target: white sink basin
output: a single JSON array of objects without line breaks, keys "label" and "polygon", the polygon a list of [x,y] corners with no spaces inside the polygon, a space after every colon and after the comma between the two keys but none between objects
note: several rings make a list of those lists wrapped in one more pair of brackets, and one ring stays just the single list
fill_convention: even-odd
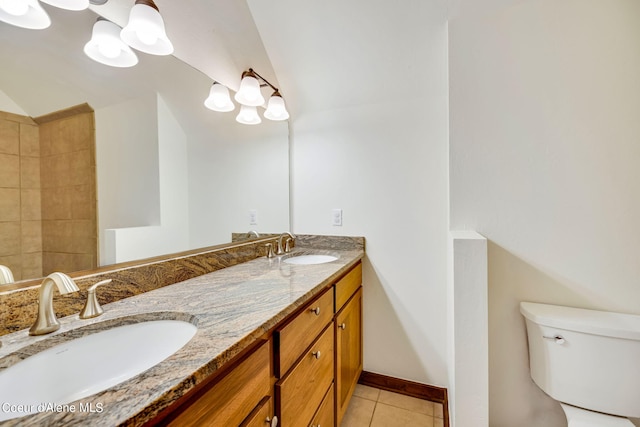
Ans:
[{"label": "white sink basin", "polygon": [[[63,404],[72,402],[105,390],[129,379],[143,372],[164,360],[179,350],[195,335],[197,328],[191,323],[174,320],[154,320],[116,327],[65,342],[38,353],[0,372],[0,401],[3,405],[0,409],[0,421],[39,412],[38,405],[52,403]],[[11,409],[10,405],[24,405],[24,407]]]},{"label": "white sink basin", "polygon": [[314,254],[310,255],[300,255],[291,257],[284,259],[285,263],[297,265],[304,265],[321,264],[330,262],[334,261],[338,259],[338,257],[330,255],[323,255]]}]

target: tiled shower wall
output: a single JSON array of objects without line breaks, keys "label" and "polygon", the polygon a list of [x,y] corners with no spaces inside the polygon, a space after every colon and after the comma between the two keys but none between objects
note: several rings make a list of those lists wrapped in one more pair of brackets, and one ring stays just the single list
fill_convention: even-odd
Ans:
[{"label": "tiled shower wall", "polygon": [[97,212],[95,156],[95,128],[93,111],[87,104],[34,119],[40,126],[41,180],[43,275],[56,271],[66,272],[97,268]]},{"label": "tiled shower wall", "polygon": [[7,266],[11,269],[16,280],[25,278],[42,276],[42,249],[40,159],[39,127],[31,118],[10,113],[0,112],[0,264]]},{"label": "tiled shower wall", "polygon": [[93,113],[88,104],[34,119],[0,111],[0,264],[6,265],[11,269],[16,280],[43,276],[55,271],[72,271],[95,268],[97,264],[97,244],[95,150],[95,138]]}]

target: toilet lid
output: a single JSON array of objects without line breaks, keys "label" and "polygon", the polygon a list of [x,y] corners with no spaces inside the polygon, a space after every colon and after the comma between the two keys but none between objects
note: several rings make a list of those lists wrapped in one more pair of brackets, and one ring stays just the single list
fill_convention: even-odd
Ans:
[{"label": "toilet lid", "polygon": [[568,423],[568,427],[634,427],[634,425],[629,419],[621,417],[599,413],[572,406],[567,404],[561,403],[562,408],[565,413]]}]

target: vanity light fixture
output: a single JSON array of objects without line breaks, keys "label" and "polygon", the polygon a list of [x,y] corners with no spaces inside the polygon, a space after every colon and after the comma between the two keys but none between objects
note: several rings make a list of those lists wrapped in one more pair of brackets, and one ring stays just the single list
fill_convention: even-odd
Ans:
[{"label": "vanity light fixture", "polygon": [[155,55],[170,55],[174,50],[173,46],[166,33],[163,19],[159,12],[158,8],[152,0],[136,0],[134,5],[131,10],[128,23],[121,31],[121,38],[130,46],[142,52]]},{"label": "vanity light fixture", "polygon": [[204,105],[208,108],[214,111],[222,112],[226,112],[234,110],[235,106],[231,100],[228,88],[225,86],[217,82],[214,82],[210,90],[208,98],[204,101]]},{"label": "vanity light fixture", "polygon": [[[286,120],[290,117],[285,105],[285,103],[278,89],[251,68],[242,74],[242,78],[239,90],[234,97],[237,102],[241,104],[240,112],[236,117],[236,121],[243,124],[257,124],[262,123],[257,111],[257,106],[264,106],[265,101],[261,91],[262,87],[268,86],[274,91],[269,99],[264,116],[267,120],[280,121]],[[205,101],[205,106],[211,110],[224,112],[233,110],[234,106],[229,97],[229,92],[227,87],[215,81],[210,90],[209,96]]]},{"label": "vanity light fixture", "polygon": [[91,40],[85,45],[84,50],[85,54],[97,62],[107,65],[121,68],[134,66],[138,63],[138,59],[136,55],[132,50],[120,37],[121,28],[116,24],[101,17],[98,18],[93,27],[92,36]]},{"label": "vanity light fixture", "polygon": [[89,0],[40,0],[43,2],[50,5],[63,9],[75,11],[78,11],[86,9],[89,7]]},{"label": "vanity light fixture", "polygon": [[48,15],[37,0],[0,0],[0,21],[16,26],[29,29],[43,29],[47,28],[51,25],[51,21]]}]

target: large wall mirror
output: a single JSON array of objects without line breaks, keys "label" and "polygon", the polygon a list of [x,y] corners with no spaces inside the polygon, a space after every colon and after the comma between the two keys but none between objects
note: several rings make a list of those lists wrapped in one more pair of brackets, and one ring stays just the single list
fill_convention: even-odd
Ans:
[{"label": "large wall mirror", "polygon": [[[224,46],[212,46],[210,59],[202,52],[180,48],[186,39],[177,37],[176,56],[155,56],[138,53],[139,63],[133,68],[113,68],[94,62],[83,53],[83,46],[90,39],[92,27],[98,16],[93,10],[71,12],[43,5],[51,17],[52,26],[45,30],[26,30],[0,22],[0,111],[35,118],[83,104],[91,107],[95,121],[95,166],[97,205],[97,263],[101,266],[230,242],[232,233],[253,230],[260,232],[279,232],[289,229],[289,151],[287,122],[262,121],[258,126],[241,125],[235,121],[236,112],[220,113],[207,110],[203,104],[214,78],[225,83],[231,76],[239,82],[242,69],[252,66],[264,74],[272,73],[256,31],[238,31],[251,15],[244,5],[239,11],[236,2],[229,1],[236,27],[212,28],[218,42],[228,38],[231,54],[220,56]],[[0,144],[0,161],[10,161],[16,178],[9,178],[7,167],[0,174],[0,195],[12,194],[13,183],[29,179],[19,153],[7,152]],[[14,259],[8,242],[0,240],[0,265],[13,265],[16,281],[43,275],[21,273],[29,270]],[[0,228],[15,227],[19,219],[5,214],[10,203],[0,199]],[[190,26],[188,21],[172,31],[171,19],[165,16],[167,31],[170,37]],[[200,11],[198,20],[190,22],[194,30],[208,18]],[[55,165],[60,169],[73,170],[77,165],[70,161]],[[222,66],[218,71],[194,65],[209,64],[215,69],[216,58]],[[190,65],[178,58],[179,54],[196,59]],[[156,1],[161,10],[172,7],[170,2]],[[261,52],[241,51],[245,46],[258,46]],[[173,7],[201,4],[194,0]],[[206,38],[190,33],[192,38],[206,42]],[[25,244],[23,235],[11,244]],[[49,217],[42,206],[42,223]],[[134,1],[119,4],[130,8]],[[109,0],[117,6],[120,0]]]}]

